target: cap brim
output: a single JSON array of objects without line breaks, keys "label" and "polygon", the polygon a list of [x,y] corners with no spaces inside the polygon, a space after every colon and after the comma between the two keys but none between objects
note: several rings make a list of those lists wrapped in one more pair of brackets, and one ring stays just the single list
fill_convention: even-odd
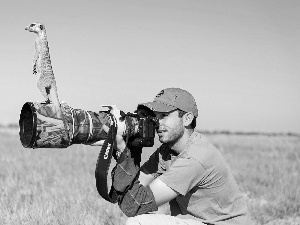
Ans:
[{"label": "cap brim", "polygon": [[149,103],[144,103],[137,105],[140,106],[144,106],[148,108],[153,111],[162,112],[168,112],[172,111],[176,109],[176,107],[172,106],[159,102],[147,102]]}]

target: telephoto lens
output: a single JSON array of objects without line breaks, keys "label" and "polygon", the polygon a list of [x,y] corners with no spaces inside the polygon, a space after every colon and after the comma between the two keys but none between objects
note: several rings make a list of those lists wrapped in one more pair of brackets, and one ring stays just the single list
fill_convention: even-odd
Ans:
[{"label": "telephoto lens", "polygon": [[86,111],[81,109],[73,109],[64,102],[60,105],[63,116],[59,112],[59,106],[51,103],[27,102],[23,105],[21,110],[19,124],[20,131],[19,132],[21,143],[26,148],[65,148],[73,144],[85,144],[92,145],[92,144],[106,139],[107,135],[107,131],[111,124],[111,118],[108,112],[100,112],[98,113],[90,111]]}]

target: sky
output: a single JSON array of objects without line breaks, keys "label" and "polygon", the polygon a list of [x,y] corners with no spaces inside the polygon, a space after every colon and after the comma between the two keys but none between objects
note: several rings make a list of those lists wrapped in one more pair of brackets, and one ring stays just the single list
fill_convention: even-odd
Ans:
[{"label": "sky", "polygon": [[203,130],[257,131],[262,132],[300,132],[300,2],[296,0],[218,0],[162,0],[99,0],[95,1],[47,0],[30,0],[24,1],[0,0],[0,75],[1,79],[0,100],[0,124],[18,123],[20,111],[25,102],[43,101],[43,98],[36,86],[36,78],[32,73],[32,64],[36,35],[24,30],[25,26],[29,25],[33,22],[41,22],[46,26],[52,64],[57,84],[59,98],[73,108],[95,111],[103,110],[102,105],[114,105],[126,112],[134,112],[138,103],[152,101],[157,93],[168,87],[178,87],[188,91],[195,97],[198,107],[197,128]]}]

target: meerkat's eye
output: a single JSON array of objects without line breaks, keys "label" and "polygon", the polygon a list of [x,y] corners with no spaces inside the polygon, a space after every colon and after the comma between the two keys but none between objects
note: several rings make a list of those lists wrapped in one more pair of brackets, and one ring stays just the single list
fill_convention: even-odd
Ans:
[{"label": "meerkat's eye", "polygon": [[35,24],[31,24],[30,27],[36,26],[35,25]]}]

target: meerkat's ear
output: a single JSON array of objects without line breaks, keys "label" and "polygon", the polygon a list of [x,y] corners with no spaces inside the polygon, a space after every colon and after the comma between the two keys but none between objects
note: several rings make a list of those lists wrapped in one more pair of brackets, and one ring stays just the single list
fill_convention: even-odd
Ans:
[{"label": "meerkat's ear", "polygon": [[43,30],[44,28],[44,26],[42,25],[40,25],[40,29]]}]

